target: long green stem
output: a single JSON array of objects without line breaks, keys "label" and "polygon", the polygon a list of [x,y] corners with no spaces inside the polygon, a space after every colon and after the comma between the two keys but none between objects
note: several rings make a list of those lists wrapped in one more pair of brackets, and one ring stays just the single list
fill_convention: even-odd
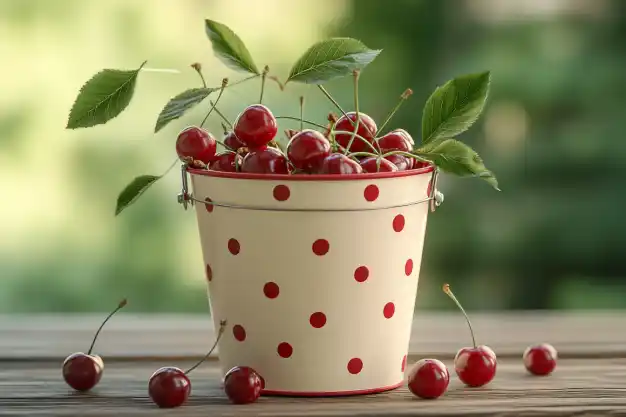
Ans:
[{"label": "long green stem", "polygon": [[207,87],[206,81],[202,72],[202,67],[200,63],[195,63],[190,66],[196,71],[200,78],[204,88],[208,88]]},{"label": "long green stem", "polygon": [[321,84],[318,84],[318,87],[322,92],[336,107],[348,120],[350,120],[347,114],[342,108],[339,104]]},{"label": "long green stem", "polygon": [[269,71],[269,67],[267,66],[265,66],[261,76],[261,89],[260,93],[259,104],[262,104],[264,94],[266,78]]},{"label": "long green stem", "polygon": [[226,325],[226,321],[224,320],[220,322],[220,327],[215,341],[213,345],[207,354],[199,361],[185,372],[185,375],[189,374],[189,373],[195,369],[208,358],[214,350],[218,343],[224,331]]},{"label": "long green stem", "polygon": [[220,99],[222,95],[225,88],[227,87],[228,83],[228,79],[224,78],[222,82],[222,85],[217,98],[215,102],[209,110],[208,112],[202,121],[199,127],[203,127],[208,118],[214,109],[216,109],[216,106]]},{"label": "long green stem", "polygon": [[466,320],[470,330],[473,346],[475,349],[476,347],[476,343],[473,329],[469,318],[467,314],[462,306],[451,290],[449,284],[444,284],[443,287],[443,291],[454,301],[465,317]]},{"label": "long green stem", "polygon": [[413,93],[411,89],[406,89],[403,93],[400,98],[400,100],[388,115],[385,120],[381,126],[378,130],[378,132],[383,132],[383,130],[401,106],[412,94]]},{"label": "long green stem", "polygon": [[381,156],[385,157],[396,154],[402,155],[408,157],[415,159],[417,159],[421,161],[430,162],[429,160],[415,154],[407,152],[401,151],[389,151]]},{"label": "long green stem", "polygon": [[353,71],[354,77],[354,104],[356,115],[356,123],[354,126],[354,130],[349,141],[347,146],[344,152],[344,155],[348,153],[351,148],[354,141],[360,125],[359,101],[358,93],[358,89],[359,71]]},{"label": "long green stem", "polygon": [[290,120],[301,121],[308,124],[324,129],[326,128],[326,126],[307,120],[296,117],[288,116],[277,116],[274,118],[279,119],[286,119]]},{"label": "long green stem", "polygon": [[233,129],[233,126],[231,122],[217,109],[216,104],[211,101],[210,102],[211,106],[212,104],[212,109],[220,116],[227,126],[231,129]]},{"label": "long green stem", "polygon": [[[363,137],[355,133],[355,137],[365,143],[371,149],[377,154],[380,152],[375,148],[373,144]],[[338,134],[351,135],[355,132],[343,131],[331,131],[331,134]]]},{"label": "long green stem", "polygon": [[304,128],[304,123],[303,119],[304,113],[304,96],[300,96],[300,130],[302,131]]},{"label": "long green stem", "polygon": [[127,304],[127,300],[123,299],[118,305],[105,319],[100,326],[96,332],[91,344],[87,353],[87,355],[90,355],[100,332],[104,326],[113,315]]}]

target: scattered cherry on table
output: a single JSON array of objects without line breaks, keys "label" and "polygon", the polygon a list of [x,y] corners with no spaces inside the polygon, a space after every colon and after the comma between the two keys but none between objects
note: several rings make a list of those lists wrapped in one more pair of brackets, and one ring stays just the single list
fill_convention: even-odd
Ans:
[{"label": "scattered cherry on table", "polygon": [[224,377],[224,389],[227,396],[233,404],[248,404],[256,401],[260,396],[262,391],[265,387],[265,380],[253,369],[246,366],[236,366],[229,370]]},{"label": "scattered cherry on table", "polygon": [[421,359],[413,366],[408,376],[408,389],[415,395],[424,399],[434,399],[443,395],[446,391],[449,385],[450,377],[447,367],[440,361],[436,359]]},{"label": "scattered cherry on table", "polygon": [[463,314],[469,327],[473,345],[472,347],[465,347],[459,350],[456,355],[454,360],[455,370],[460,380],[469,387],[480,387],[485,385],[492,381],[495,375],[497,366],[497,361],[495,353],[492,349],[484,345],[477,346],[472,326],[468,316],[460,303],[451,290],[449,284],[444,284],[443,290],[456,304]]},{"label": "scattered cherry on table", "polygon": [[187,375],[194,370],[208,358],[214,350],[224,332],[226,321],[221,321],[217,336],[213,345],[207,354],[198,362],[186,371],[176,367],[162,367],[155,371],[150,378],[148,384],[148,393],[153,402],[160,408],[173,408],[181,406],[188,398],[191,391],[191,382]]},{"label": "scattered cherry on table", "polygon": [[523,361],[526,368],[532,375],[543,376],[551,374],[555,370],[558,355],[556,350],[552,345],[545,343],[528,347],[523,354]]},{"label": "scattered cherry on table", "polygon": [[97,330],[87,353],[80,352],[74,353],[67,357],[63,363],[62,372],[64,380],[69,386],[78,391],[87,391],[96,386],[101,379],[104,367],[104,363],[101,357],[92,353],[96,341],[100,332],[104,326],[113,315],[128,303],[124,298],[118,305],[105,319]]}]

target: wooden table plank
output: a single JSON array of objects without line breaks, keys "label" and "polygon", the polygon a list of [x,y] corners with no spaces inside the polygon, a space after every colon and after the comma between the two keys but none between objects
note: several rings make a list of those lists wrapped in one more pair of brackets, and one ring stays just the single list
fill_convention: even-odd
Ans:
[{"label": "wooden table plank", "polygon": [[[528,312],[524,313],[472,313],[472,320],[479,342],[487,344],[495,350],[499,357],[518,357],[529,343],[550,342],[557,348],[561,357],[626,357],[626,312],[584,312],[566,313],[544,312]],[[203,355],[214,340],[215,333],[209,315],[134,315],[122,313],[109,322],[97,344],[98,353],[110,359],[132,359],[151,357],[198,357]],[[39,359],[43,360],[64,357],[77,350],[87,349],[94,332],[104,315],[48,315],[0,316],[0,360]],[[444,356],[454,355],[458,348],[469,343],[470,339],[465,322],[458,312],[444,313],[418,313],[414,321],[410,346],[410,353]]]},{"label": "wooden table plank", "polygon": [[[18,362],[4,363],[0,369],[0,416],[35,416],[134,417],[152,415],[195,417],[246,416],[455,416],[463,415],[490,416],[559,416],[626,415],[626,359],[561,360],[555,373],[548,377],[533,377],[525,373],[520,360],[499,360],[497,376],[488,387],[476,389],[465,388],[453,374],[449,390],[443,398],[433,401],[415,399],[404,387],[386,394],[325,399],[261,398],[257,403],[244,406],[231,406],[219,387],[220,376],[215,361],[208,362],[191,374],[193,389],[189,402],[177,410],[160,410],[151,403],[147,395],[147,381],[152,372],[162,365],[172,365],[184,368],[191,363],[151,362],[108,363],[101,383],[92,393],[79,395],[71,392],[62,381],[59,362]],[[446,365],[451,366],[451,360],[445,360]]]}]

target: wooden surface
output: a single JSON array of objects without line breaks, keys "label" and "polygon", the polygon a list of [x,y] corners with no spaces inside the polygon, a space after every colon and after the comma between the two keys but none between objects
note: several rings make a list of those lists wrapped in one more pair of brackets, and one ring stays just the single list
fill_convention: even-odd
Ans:
[{"label": "wooden surface", "polygon": [[[119,316],[103,334],[96,351],[104,357],[106,364],[103,380],[91,393],[79,395],[71,392],[62,380],[60,366],[63,358],[74,351],[86,349],[100,317],[0,317],[0,416],[115,416],[126,417],[154,415],[181,416],[458,416],[464,415],[489,416],[565,416],[626,415],[626,314],[596,313],[565,314],[529,313],[500,315],[475,315],[474,322],[480,341],[493,347],[499,358],[497,375],[493,382],[483,389],[464,388],[453,373],[449,391],[440,399],[432,401],[417,400],[404,388],[385,394],[327,399],[263,398],[253,405],[231,406],[219,387],[220,376],[214,358],[191,374],[193,388],[189,402],[177,410],[160,410],[150,402],[147,392],[147,381],[152,372],[162,366],[170,365],[184,368],[192,363],[191,357],[200,356],[212,341],[211,324],[207,317],[137,316]],[[431,315],[422,314],[416,318],[411,345],[411,363],[425,355],[441,358],[452,371],[452,357],[458,348],[467,345],[468,335],[462,319],[457,314]],[[561,359],[554,374],[547,377],[533,377],[527,374],[521,362],[521,353],[529,343],[550,341],[566,359]]]}]

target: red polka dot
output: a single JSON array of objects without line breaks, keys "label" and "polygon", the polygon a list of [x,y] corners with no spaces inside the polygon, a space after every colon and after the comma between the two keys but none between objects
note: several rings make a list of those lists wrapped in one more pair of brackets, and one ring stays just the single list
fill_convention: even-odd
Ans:
[{"label": "red polka dot", "polygon": [[360,266],[355,270],[354,275],[354,279],[358,282],[363,282],[367,280],[369,276],[369,269],[365,266]]},{"label": "red polka dot", "polygon": [[245,340],[246,338],[246,332],[242,325],[236,325],[234,326],[233,327],[233,335],[236,340],[240,341],[240,342]]},{"label": "red polka dot", "polygon": [[357,358],[352,358],[348,363],[347,368],[348,372],[352,374],[356,374],[360,373],[363,367],[363,363],[361,359]]},{"label": "red polka dot", "polygon": [[313,243],[312,248],[313,252],[318,256],[322,256],[328,253],[329,249],[329,243],[327,240],[323,239],[318,239]]},{"label": "red polka dot", "polygon": [[273,194],[274,198],[278,201],[285,201],[289,199],[290,195],[290,189],[285,185],[276,185],[273,190]]},{"label": "red polka dot", "polygon": [[404,355],[403,359],[402,360],[401,367],[401,371],[404,372],[406,368],[407,359],[407,355]]},{"label": "red polka dot", "polygon": [[373,184],[371,184],[366,187],[364,191],[364,198],[369,202],[375,201],[378,198],[379,194],[379,190],[377,186]]},{"label": "red polka dot", "polygon": [[208,281],[212,281],[212,279],[213,275],[211,266],[208,264],[206,264],[206,277]]},{"label": "red polka dot", "polygon": [[383,312],[384,316],[384,317],[388,319],[392,317],[394,317],[393,316],[395,312],[395,307],[394,303],[390,302],[384,306]]},{"label": "red polka dot", "polygon": [[287,342],[283,342],[278,345],[277,350],[278,355],[283,358],[287,358],[291,357],[293,353],[293,349],[291,345]]},{"label": "red polka dot", "polygon": [[205,208],[208,213],[212,212],[214,207],[213,204],[208,204],[211,203],[212,203],[212,201],[209,197],[205,198],[205,203],[206,201]]},{"label": "red polka dot", "polygon": [[269,282],[264,285],[263,290],[264,293],[267,298],[273,299],[277,297],[278,297],[280,290],[278,285],[274,282]]},{"label": "red polka dot", "polygon": [[228,249],[231,254],[235,255],[239,254],[240,250],[240,244],[237,239],[231,238],[228,242]]},{"label": "red polka dot", "polygon": [[325,314],[322,312],[316,312],[310,315],[310,322],[311,326],[315,328],[319,328],[323,327],[326,323],[327,319]]},{"label": "red polka dot", "polygon": [[413,261],[412,259],[408,259],[405,264],[405,272],[406,276],[410,276],[413,270]]},{"label": "red polka dot", "polygon": [[431,179],[428,184],[427,189],[427,197],[430,197],[431,196],[432,186],[432,179]]},{"label": "red polka dot", "polygon": [[400,215],[395,216],[393,220],[393,230],[396,232],[400,232],[404,229],[405,223],[405,219],[403,215],[399,214]]}]

